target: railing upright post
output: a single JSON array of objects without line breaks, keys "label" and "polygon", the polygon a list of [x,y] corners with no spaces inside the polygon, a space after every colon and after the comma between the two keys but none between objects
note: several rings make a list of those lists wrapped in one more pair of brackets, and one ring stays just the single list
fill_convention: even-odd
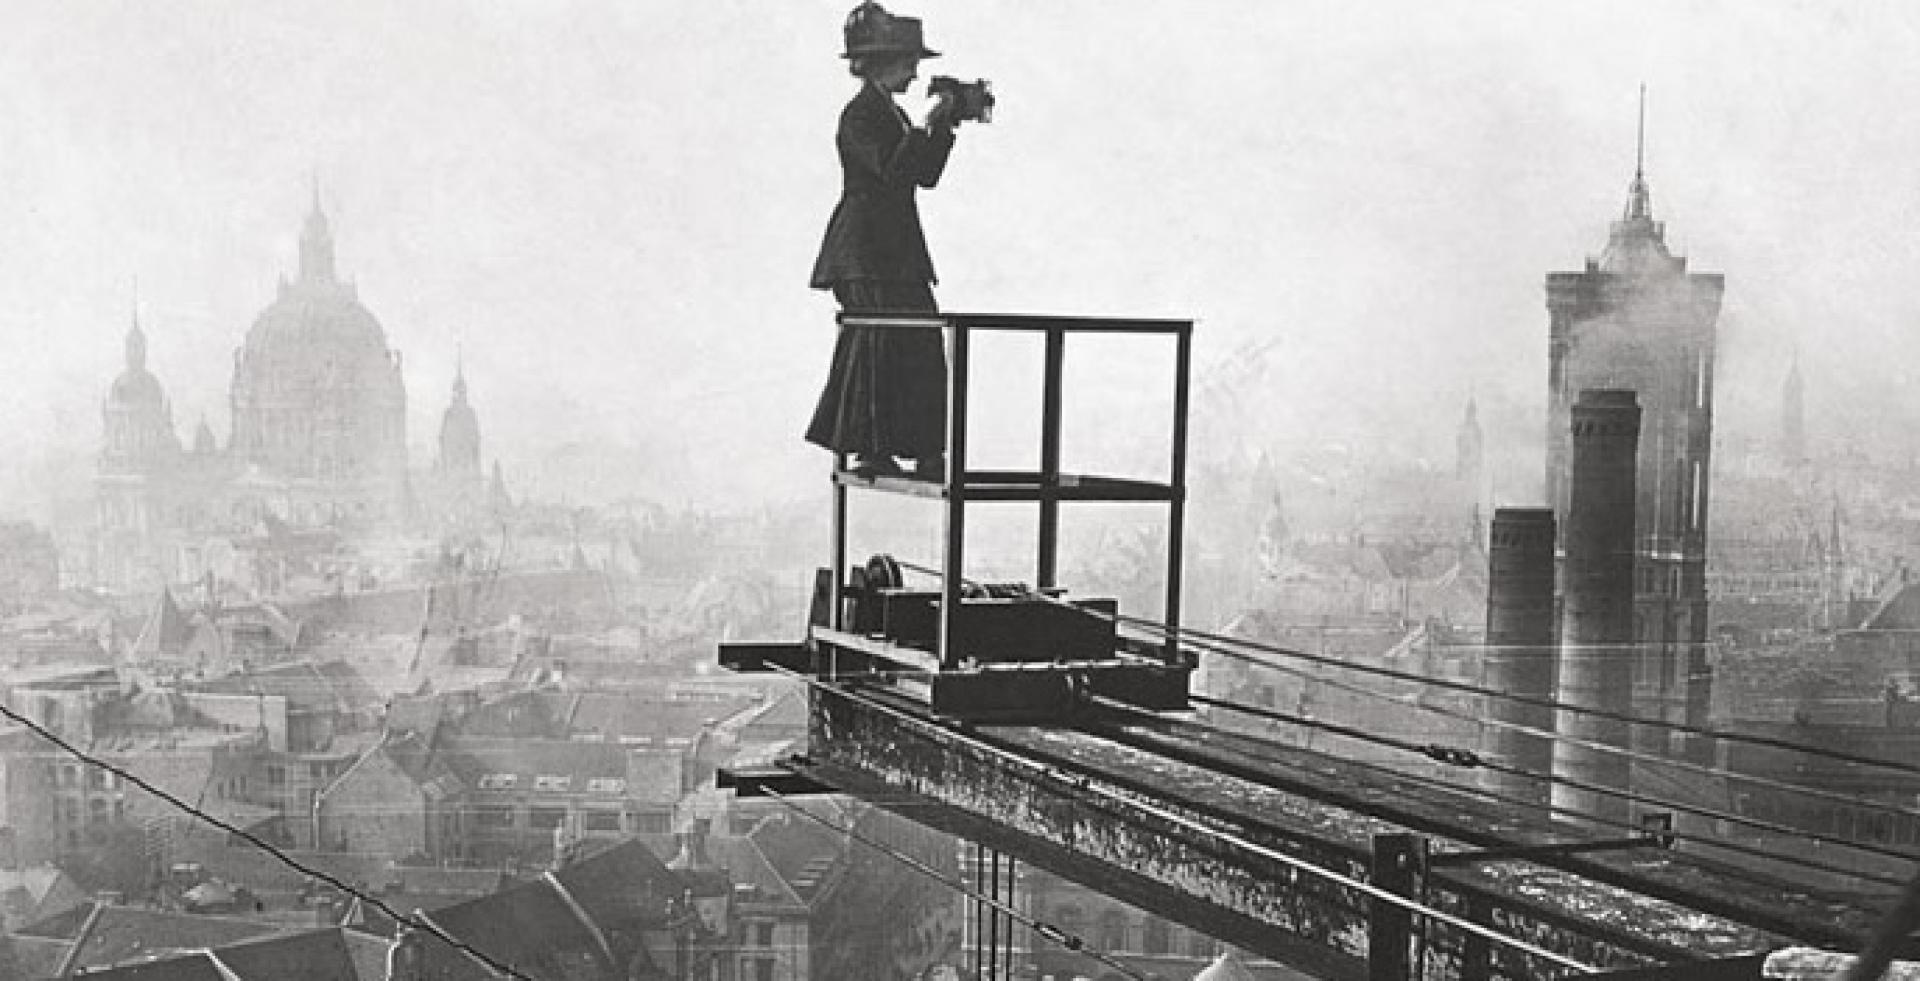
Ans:
[{"label": "railing upright post", "polygon": [[1179,649],[1178,633],[1181,622],[1181,597],[1182,591],[1188,424],[1190,393],[1189,379],[1191,359],[1191,323],[1180,326],[1176,334],[1176,355],[1172,442],[1169,482],[1171,501],[1169,507],[1167,546],[1166,593],[1164,621],[1169,629],[1167,644],[1167,658],[1170,664],[1178,659]]},{"label": "railing upright post", "polygon": [[1050,326],[1045,333],[1045,342],[1040,461],[1040,494],[1038,521],[1037,585],[1043,589],[1057,585],[1059,499],[1056,492],[1060,482],[1062,411],[1063,396],[1062,387],[1065,333],[1059,326]]},{"label": "railing upright post", "polygon": [[[1368,917],[1368,981],[1408,981],[1411,967],[1410,950],[1412,915],[1405,907],[1377,899],[1371,899]],[[1402,896],[1414,896],[1424,863],[1425,841],[1418,835],[1397,833],[1373,835],[1370,880],[1373,885]]]},{"label": "railing upright post", "polygon": [[[1493,950],[1489,941],[1481,934],[1468,934],[1464,937],[1461,958],[1461,981],[1491,981]],[[1465,914],[1467,919],[1482,925],[1493,925],[1491,904],[1479,894],[1468,893],[1465,902]]]},{"label": "railing upright post", "polygon": [[961,318],[952,318],[946,322],[949,362],[947,405],[947,461],[945,479],[945,547],[942,563],[941,604],[939,617],[937,653],[942,670],[952,670],[959,664],[952,646],[953,627],[958,610],[964,572],[969,344],[969,323]]}]

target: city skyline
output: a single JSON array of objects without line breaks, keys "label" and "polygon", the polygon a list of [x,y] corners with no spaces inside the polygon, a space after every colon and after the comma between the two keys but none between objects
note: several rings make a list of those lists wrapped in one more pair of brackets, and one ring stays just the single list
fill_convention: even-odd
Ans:
[{"label": "city skyline", "polygon": [[[1011,5],[894,5],[921,17],[946,57],[923,70],[993,78],[1002,103],[994,124],[965,130],[948,179],[923,204],[948,307],[1197,315],[1200,365],[1225,362],[1243,345],[1276,337],[1253,442],[1340,440],[1442,460],[1458,405],[1475,393],[1502,448],[1501,418],[1537,442],[1545,312],[1538,276],[1599,251],[1631,178],[1637,85],[1649,85],[1647,175],[1677,250],[1728,276],[1722,431],[1768,433],[1781,378],[1798,352],[1815,428],[1849,422],[1834,392],[1841,381],[1887,426],[1911,419],[1901,364],[1919,298],[1888,289],[1913,257],[1904,219],[1920,202],[1897,174],[1920,130],[1890,108],[1918,20],[1898,7],[1778,6],[1756,14],[1714,4],[1625,12],[1507,5],[1222,10],[1176,19],[1145,5],[1055,7],[1038,16]],[[95,452],[100,398],[115,373],[136,277],[153,370],[168,386],[183,433],[205,416],[224,441],[231,351],[293,261],[298,222],[316,174],[339,239],[341,264],[408,360],[409,440],[421,462],[460,352],[492,448],[527,473],[559,442],[626,447],[620,467],[666,462],[646,484],[693,499],[749,466],[756,496],[811,493],[823,463],[797,436],[825,367],[832,303],[803,282],[833,191],[830,118],[852,84],[835,58],[840,4],[480,10],[455,5],[279,11],[208,3],[203,19],[138,8],[22,5],[1,76],[17,94],[0,119],[20,140],[1,174],[0,337],[21,356],[0,407],[8,453]],[[45,492],[16,475],[3,506],[35,518]],[[1519,466],[1505,498],[1538,500]]]}]

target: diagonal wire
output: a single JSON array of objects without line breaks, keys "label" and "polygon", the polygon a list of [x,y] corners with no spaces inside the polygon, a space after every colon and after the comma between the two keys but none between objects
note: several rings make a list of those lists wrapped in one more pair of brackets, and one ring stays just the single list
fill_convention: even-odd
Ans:
[{"label": "diagonal wire", "polygon": [[[1321,729],[1342,736],[1434,757],[1431,744],[1418,744],[1350,727],[1273,710],[1200,696],[1189,696],[1198,703],[1281,722]],[[1834,866],[1811,859],[1728,841],[1719,837],[1674,830],[1673,837],[1776,862],[1831,873],[1842,874],[1896,887],[1904,884],[1905,880]],[[1470,763],[1460,764],[1549,783],[1557,783],[1577,789],[1620,796],[1641,803],[1661,805],[1720,820],[1743,820],[1711,810],[1634,794],[1580,780],[1549,775],[1485,759],[1474,754]],[[1629,823],[1592,818],[1573,808],[1550,807],[1550,811],[1577,814],[1587,819],[1632,830],[1639,830]],[[1443,781],[1431,781],[1444,788],[1495,797],[1491,792]],[[1756,822],[1746,822],[1792,837],[1810,837],[1807,833]],[[1866,850],[1865,846],[1842,840],[1828,840],[1845,847]],[[1506,798],[1506,802],[1536,806],[1531,802]],[[1388,770],[1396,775],[1424,779],[1398,770]],[[1233,730],[1219,730],[1233,735]]]},{"label": "diagonal wire", "polygon": [[125,769],[77,748],[55,733],[1,703],[0,715],[28,729],[40,738],[87,765],[109,772],[192,817],[245,841],[298,872],[327,884],[372,906],[395,921],[430,934],[495,971],[519,981],[535,981],[531,977],[449,934],[426,920],[400,912],[377,897],[363,892],[326,872],[308,867],[258,836],[197,808]]},{"label": "diagonal wire", "polygon": [[1249,650],[1414,683],[1641,726],[1656,727],[1726,741],[1798,752],[1846,763],[1920,775],[1920,765],[1860,755],[1792,741],[1728,731],[1573,704],[1556,699],[1505,692],[1478,685],[1372,665],[1346,661],[1336,658],[1185,627],[1174,629],[1149,619],[1116,614],[1115,621],[1163,633],[1171,632],[1183,638],[1196,638],[1239,650],[1222,650],[1217,652],[1254,663],[1271,666],[1274,662],[1250,656]]},{"label": "diagonal wire", "polygon": [[[1518,694],[1453,680],[1360,663],[1184,626],[1177,628],[1147,618],[1098,612],[1040,592],[1028,591],[1033,598],[1061,605],[1094,617],[1186,640],[1196,638],[1237,649],[1218,652],[1254,663],[1271,666],[1274,662],[1252,657],[1246,651],[1265,653],[1362,673],[1641,726],[1657,727],[1723,741],[1798,752],[1839,762],[1920,775],[1920,765],[1862,755],[1765,736],[1727,731],[1570,703],[1556,699]],[[937,569],[902,561],[900,567],[938,578],[943,574]],[[1631,650],[1639,645],[1625,644],[1609,645]]]},{"label": "diagonal wire", "polygon": [[[1702,806],[1588,782],[1561,775],[1544,775],[1481,761],[1481,765],[1500,771],[1549,781],[1565,786],[1645,804],[1657,805],[1784,836],[1795,837],[1905,861],[1913,861],[1917,856],[1898,850],[1792,827]],[[1285,666],[1262,661],[1265,665],[1310,681],[1359,695],[1398,702],[1392,695],[1350,683],[1311,677]],[[1631,759],[1670,764],[1674,761],[1597,741],[1556,734],[1551,737],[1567,743],[1626,756]],[[1419,710],[1479,725],[1492,721],[1473,714],[1437,705],[1419,704]],[[1232,703],[1223,703],[1222,707],[1257,713],[1272,712],[1273,717],[1298,724],[1319,725],[1299,717]],[[1372,738],[1351,727],[1342,726],[1341,734],[1356,738]],[[1218,653],[1227,653],[1216,646],[1202,643],[1194,645]],[[1545,736],[1545,731],[1529,727],[1518,727],[1535,735]],[[1193,700],[1208,703],[1216,701],[1205,696],[1189,696]],[[1852,804],[1863,805],[1869,802],[1845,798]],[[1413,751],[1434,755],[1424,746]],[[1780,861],[1793,861],[1782,854]]]}]

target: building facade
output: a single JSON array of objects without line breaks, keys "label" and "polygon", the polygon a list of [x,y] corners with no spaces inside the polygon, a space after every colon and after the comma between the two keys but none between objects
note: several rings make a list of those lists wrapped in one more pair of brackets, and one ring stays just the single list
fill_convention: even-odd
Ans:
[{"label": "building facade", "polygon": [[1549,329],[1549,405],[1546,478],[1548,498],[1559,515],[1568,514],[1572,470],[1571,409],[1583,389],[1633,390],[1643,412],[1638,451],[1634,575],[1635,699],[1636,711],[1704,725],[1710,690],[1708,599],[1706,569],[1716,323],[1724,287],[1721,274],[1688,272],[1687,259],[1672,254],[1664,241],[1664,223],[1654,220],[1645,173],[1637,168],[1622,219],[1612,223],[1607,247],[1579,272],[1549,272],[1546,283]]}]

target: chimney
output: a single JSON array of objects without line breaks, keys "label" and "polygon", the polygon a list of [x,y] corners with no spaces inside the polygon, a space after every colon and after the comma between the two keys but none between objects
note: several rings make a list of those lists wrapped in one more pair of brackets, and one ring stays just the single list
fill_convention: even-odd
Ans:
[{"label": "chimney", "polygon": [[[1637,453],[1641,413],[1634,392],[1623,390],[1584,390],[1571,410],[1571,482],[1565,531],[1564,602],[1558,685],[1560,701],[1623,715],[1631,713],[1634,655],[1634,562]],[[1558,742],[1554,749],[1555,775],[1589,785],[1627,791],[1632,770],[1627,756],[1571,742]],[[1573,813],[1623,825],[1631,819],[1628,802],[1621,796],[1558,784],[1552,790],[1553,804]],[[1631,744],[1629,724],[1575,712],[1561,712],[1557,729],[1562,735],[1626,750]]]},{"label": "chimney", "polygon": [[[1499,691],[1545,701],[1553,697],[1557,670],[1554,640],[1554,609],[1556,520],[1551,508],[1499,508],[1495,513],[1490,532],[1486,642],[1483,664],[1487,686]],[[1487,756],[1509,766],[1545,776],[1553,769],[1553,740],[1503,727],[1488,728],[1484,749]],[[1555,722],[1553,709],[1492,697],[1485,707],[1490,719],[1552,733]],[[1481,776],[1484,789],[1544,807],[1551,798],[1546,780],[1488,771]]]}]

